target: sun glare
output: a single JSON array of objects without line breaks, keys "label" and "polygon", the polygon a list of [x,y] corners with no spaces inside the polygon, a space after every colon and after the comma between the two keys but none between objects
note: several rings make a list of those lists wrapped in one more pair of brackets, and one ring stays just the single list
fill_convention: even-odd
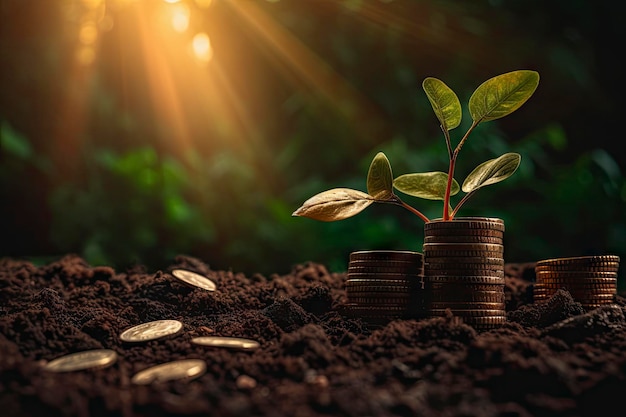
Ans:
[{"label": "sun glare", "polygon": [[[375,120],[381,117],[376,107],[290,29],[272,15],[271,1],[221,0],[68,0],[64,7],[68,21],[74,24],[75,58],[73,70],[84,88],[80,88],[85,108],[90,98],[90,87],[101,70],[115,75],[121,86],[117,100],[141,102],[155,124],[155,135],[175,152],[182,152],[208,136],[217,141],[227,141],[232,148],[258,155],[266,145],[259,132],[258,108],[268,108],[264,104],[266,87],[255,71],[253,59],[263,59],[258,68],[271,67],[283,82],[291,88],[322,100],[326,111],[347,120],[356,129],[366,130],[363,120]],[[74,121],[75,130],[88,125],[88,120]],[[363,131],[364,142],[372,136],[371,131]],[[79,115],[76,109],[68,108],[67,114]],[[73,143],[80,141],[81,133],[77,131]],[[245,48],[252,48],[249,55]],[[84,110],[84,118],[90,113]]]},{"label": "sun glare", "polygon": [[213,55],[213,52],[210,40],[206,33],[199,33],[194,36],[192,42],[192,46],[193,52],[196,58],[201,62],[208,63],[211,59]]},{"label": "sun glare", "polygon": [[173,9],[171,18],[172,26],[177,32],[182,33],[187,30],[189,26],[190,16],[190,10],[188,6],[183,4],[176,4]]}]

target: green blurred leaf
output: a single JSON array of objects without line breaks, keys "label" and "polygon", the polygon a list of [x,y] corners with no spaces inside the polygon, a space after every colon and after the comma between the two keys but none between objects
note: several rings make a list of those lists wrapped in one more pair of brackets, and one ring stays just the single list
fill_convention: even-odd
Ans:
[{"label": "green blurred leaf", "polygon": [[476,167],[466,178],[462,186],[462,190],[467,193],[474,191],[485,186],[497,183],[511,176],[517,169],[521,162],[521,155],[516,153],[507,153],[499,157],[485,162]]},{"label": "green blurred leaf", "polygon": [[374,158],[369,169],[367,179],[367,184],[368,194],[377,200],[382,200],[387,199],[393,195],[393,176],[391,166],[388,159],[383,152],[379,152]]},{"label": "green blurred leaf", "polygon": [[456,94],[445,83],[438,79],[432,77],[428,77],[423,81],[422,86],[441,125],[444,130],[451,130],[459,126],[462,118],[462,110],[460,102]]},{"label": "green blurred leaf", "polygon": [[10,155],[24,159],[31,157],[33,152],[30,143],[27,138],[19,133],[10,126],[7,122],[3,121],[0,125],[0,149],[6,150]]},{"label": "green blurred leaf", "polygon": [[519,70],[495,76],[481,84],[474,92],[470,98],[469,103],[469,110],[474,121],[476,123],[494,120],[510,114],[523,105],[534,94],[539,82],[539,76],[538,72],[529,70]]},{"label": "green blurred leaf", "polygon": [[[398,177],[393,181],[393,186],[400,191],[406,194],[416,197],[433,200],[444,200],[448,177],[447,173],[441,172],[429,172],[425,173],[419,173],[405,174]],[[451,196],[458,193],[460,188],[458,182],[452,179]]]},{"label": "green blurred leaf", "polygon": [[291,215],[296,216],[306,217],[321,221],[333,221],[345,219],[353,216],[359,213],[370,205],[375,201],[369,194],[356,190],[345,188],[337,188],[322,192],[305,201],[306,202]]}]

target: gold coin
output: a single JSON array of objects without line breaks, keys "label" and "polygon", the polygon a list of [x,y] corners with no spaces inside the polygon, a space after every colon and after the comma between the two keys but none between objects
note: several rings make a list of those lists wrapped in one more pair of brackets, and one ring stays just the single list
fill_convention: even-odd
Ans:
[{"label": "gold coin", "polygon": [[364,294],[376,294],[381,296],[379,297],[384,297],[395,294],[407,294],[415,290],[421,290],[421,285],[416,288],[409,286],[383,287],[385,286],[350,286],[346,287],[346,293],[348,297],[353,296],[360,296]]},{"label": "gold coin", "polygon": [[261,345],[258,342],[250,339],[230,337],[210,336],[205,336],[201,337],[196,337],[191,339],[192,343],[199,345],[211,347],[220,347],[236,349],[247,350],[252,350],[257,348]]},{"label": "gold coin", "polygon": [[450,292],[462,294],[470,294],[474,292],[497,292],[504,291],[504,280],[496,284],[465,284],[467,283],[460,284],[457,282],[424,282],[424,291],[434,293],[443,293]]},{"label": "gold coin", "polygon": [[[346,286],[359,285],[363,285],[367,286],[374,285],[391,286],[389,287],[410,285],[417,280],[410,280],[403,276],[402,278],[394,279],[382,279],[377,277],[375,278],[346,278]],[[421,281],[421,275],[420,278]]]},{"label": "gold coin", "polygon": [[435,302],[431,301],[426,303],[428,308],[437,310],[449,308],[452,310],[475,310],[479,309],[496,310],[505,310],[505,305],[504,301],[500,302],[485,302],[475,301],[463,302],[441,301]]},{"label": "gold coin", "polygon": [[182,360],[174,361],[156,365],[138,372],[132,377],[131,382],[135,384],[142,385],[149,384],[155,382],[162,382],[180,379],[187,379],[195,378],[203,374],[206,370],[206,365],[205,361],[197,359],[184,359]]},{"label": "gold coin", "polygon": [[457,243],[456,237],[483,237],[503,239],[504,237],[504,232],[500,230],[482,229],[424,229],[424,239],[434,238],[439,239],[445,239],[452,243]]},{"label": "gold coin", "polygon": [[361,273],[370,273],[379,274],[392,273],[415,274],[421,274],[421,266],[415,265],[408,266],[402,267],[396,267],[385,265],[380,265],[375,266],[358,266],[350,265],[348,269],[348,274]]},{"label": "gold coin", "polygon": [[356,272],[354,273],[348,273],[347,276],[349,280],[356,279],[366,279],[389,280],[420,280],[423,275],[416,273],[372,273]]},{"label": "gold coin", "polygon": [[537,279],[541,279],[545,281],[553,279],[570,279],[574,280],[583,279],[596,279],[600,278],[611,279],[617,279],[617,272],[592,272],[576,270],[577,271],[536,271],[536,275]]},{"label": "gold coin", "polygon": [[535,271],[537,272],[542,271],[551,272],[570,271],[575,270],[589,272],[618,272],[619,268],[619,262],[607,262],[597,266],[595,265],[578,265],[566,264],[544,265],[535,265]]},{"label": "gold coin", "polygon": [[433,250],[438,251],[446,251],[455,252],[459,251],[464,252],[464,251],[477,252],[481,253],[484,252],[493,252],[502,253],[504,248],[501,244],[473,243],[424,243],[423,248],[424,252]]},{"label": "gold coin", "polygon": [[195,287],[204,289],[210,291],[215,291],[217,287],[213,281],[206,277],[197,273],[188,270],[180,269],[175,269],[170,273],[175,277],[186,284]]},{"label": "gold coin", "polygon": [[609,284],[610,283],[604,284],[586,283],[582,284],[576,283],[557,283],[547,282],[542,285],[543,288],[552,289],[557,289],[564,288],[572,290],[581,291],[587,291],[591,292],[602,291],[613,291],[617,288],[616,283],[617,282]]},{"label": "gold coin", "polygon": [[431,316],[446,316],[449,309],[453,316],[469,317],[492,317],[501,316],[506,317],[506,312],[503,308],[501,309],[460,309],[446,308],[444,309],[429,309],[428,312]]},{"label": "gold coin", "polygon": [[422,253],[413,251],[389,250],[366,250],[362,251],[358,251],[350,253],[349,258],[350,261],[359,261],[371,260],[380,261],[404,261],[421,262],[423,255]]},{"label": "gold coin", "polygon": [[471,219],[467,218],[463,219],[454,219],[450,221],[433,220],[424,224],[424,230],[429,231],[445,229],[462,230],[468,229],[475,230],[475,229],[480,230],[484,229],[489,230],[495,230],[504,232],[505,228],[504,221],[500,219],[476,218]]},{"label": "gold coin", "polygon": [[620,262],[620,257],[616,255],[594,255],[590,256],[567,257],[546,259],[535,262],[537,266],[549,265],[576,265],[599,266],[606,264],[613,265]]},{"label": "gold coin", "polygon": [[367,305],[363,306],[355,303],[350,303],[345,305],[350,313],[357,315],[361,317],[374,318],[390,318],[401,317],[407,310],[406,306],[389,305],[383,306],[375,306]]},{"label": "gold coin", "polygon": [[358,297],[348,296],[348,302],[356,304],[360,306],[392,306],[407,307],[411,300],[411,297],[393,297],[395,298],[387,297],[378,297],[374,296],[366,297]]},{"label": "gold coin", "polygon": [[443,290],[424,291],[424,296],[428,301],[433,303],[442,302],[450,303],[455,302],[472,302],[495,303],[505,303],[505,294],[503,290],[504,286],[502,285],[500,291],[458,291],[456,288]]},{"label": "gold coin", "polygon": [[473,317],[462,317],[462,322],[471,326],[476,329],[483,330],[493,328],[504,324],[507,320],[506,316],[499,315],[501,316],[495,316]]},{"label": "gold coin", "polygon": [[461,258],[468,258],[472,257],[481,258],[485,257],[488,258],[502,258],[503,254],[502,252],[484,251],[478,251],[460,250],[456,251],[452,250],[429,250],[424,251],[426,258],[429,262],[434,258],[452,258],[448,260],[454,263],[454,259]]},{"label": "gold coin", "polygon": [[443,235],[429,235],[424,237],[424,243],[427,244],[438,243],[436,244],[445,243],[455,244],[466,243],[489,244],[496,244],[503,245],[503,235],[500,231],[500,235],[496,236],[468,235],[449,234]]},{"label": "gold coin", "polygon": [[505,284],[505,279],[502,277],[480,276],[443,276],[425,275],[423,279],[426,286],[431,283],[443,283],[459,285],[470,284]]},{"label": "gold coin", "polygon": [[181,330],[183,326],[182,322],[175,320],[159,320],[140,324],[123,331],[120,335],[120,339],[125,342],[142,342],[156,339],[167,336],[176,334]]},{"label": "gold coin", "polygon": [[503,278],[505,277],[505,273],[503,267],[495,266],[485,268],[482,266],[469,266],[465,268],[460,268],[454,267],[446,268],[443,264],[437,267],[434,265],[429,267],[424,272],[423,276],[448,276],[452,277],[467,276],[485,276]]},{"label": "gold coin", "polygon": [[429,256],[424,258],[424,264],[425,268],[440,265],[442,264],[448,267],[454,267],[458,265],[463,265],[467,264],[475,267],[481,265],[486,267],[495,265],[504,267],[504,261],[503,257],[484,257],[480,256],[472,257],[431,257]]},{"label": "gold coin", "polygon": [[117,359],[117,354],[115,351],[108,349],[94,349],[68,354],[55,359],[43,366],[43,370],[54,372],[66,372],[89,369],[92,368],[102,368],[107,367],[115,363]]}]

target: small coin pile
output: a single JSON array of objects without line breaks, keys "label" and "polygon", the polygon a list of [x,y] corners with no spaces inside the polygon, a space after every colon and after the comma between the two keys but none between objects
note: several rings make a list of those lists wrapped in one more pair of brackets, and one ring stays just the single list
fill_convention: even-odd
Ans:
[{"label": "small coin pile", "polygon": [[504,274],[503,239],[505,229],[503,220],[494,218],[478,217],[465,217],[448,221],[433,221],[425,224],[423,249],[424,263],[424,303],[427,315],[431,317],[446,316],[448,308],[454,316],[477,329],[489,329],[503,324],[506,320],[504,288],[505,284]]},{"label": "small coin pile", "polygon": [[423,256],[420,252],[385,250],[354,251],[350,255],[346,283],[347,311],[350,315],[361,318],[371,324],[382,325],[392,320],[402,318],[417,318],[422,315],[421,294],[423,286]]},{"label": "small coin pile", "polygon": [[617,281],[620,258],[615,255],[596,255],[592,256],[585,256],[549,259],[538,261],[535,266],[536,280],[533,290],[533,296],[536,303],[546,302],[558,289],[566,289],[576,301],[580,302],[585,310],[591,310],[614,301],[614,296],[617,290]]}]

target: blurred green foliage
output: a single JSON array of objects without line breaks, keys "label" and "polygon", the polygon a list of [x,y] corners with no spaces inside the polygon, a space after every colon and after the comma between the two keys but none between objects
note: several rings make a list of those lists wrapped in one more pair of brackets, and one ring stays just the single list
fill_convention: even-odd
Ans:
[{"label": "blurred green foliage", "polygon": [[[400,207],[376,205],[353,218],[328,224],[290,216],[309,196],[333,187],[364,189],[368,165],[378,151],[386,152],[395,174],[447,169],[446,147],[420,83],[427,75],[440,78],[456,91],[464,106],[476,85],[494,75],[516,69],[535,69],[542,75],[538,93],[510,118],[481,126],[462,149],[456,177],[462,180],[478,163],[510,151],[522,154],[522,163],[516,175],[473,197],[458,215],[497,216],[507,221],[505,259],[512,262],[601,253],[619,254],[626,261],[626,207],[625,156],[616,137],[623,91],[612,47],[625,39],[610,1],[476,1],[258,1],[258,7],[345,82],[326,91],[286,81],[280,57],[267,52],[246,24],[235,21],[225,2],[216,1],[210,10],[191,10],[221,21],[202,20],[213,40],[216,62],[220,62],[251,121],[246,138],[227,121],[205,113],[194,97],[203,94],[195,85],[181,100],[193,141],[190,146],[180,146],[150,110],[152,98],[137,66],[125,79],[111,62],[103,62],[87,85],[91,92],[88,101],[76,107],[89,115],[76,143],[65,148],[52,139],[52,133],[66,133],[76,120],[60,120],[55,98],[72,96],[78,87],[65,62],[72,56],[62,29],[65,24],[56,2],[4,0],[0,9],[4,29],[1,40],[2,76],[0,163],[1,229],[6,237],[0,256],[51,257],[75,251],[92,263],[121,267],[138,262],[154,269],[168,265],[176,254],[196,255],[215,268],[254,273],[285,273],[295,264],[311,260],[326,264],[332,271],[345,271],[350,251],[365,249],[398,249],[421,250],[423,223]],[[440,202],[414,202],[429,217],[441,217]],[[111,54],[115,42],[103,39],[102,51]],[[114,29],[107,38],[120,36]]]}]

